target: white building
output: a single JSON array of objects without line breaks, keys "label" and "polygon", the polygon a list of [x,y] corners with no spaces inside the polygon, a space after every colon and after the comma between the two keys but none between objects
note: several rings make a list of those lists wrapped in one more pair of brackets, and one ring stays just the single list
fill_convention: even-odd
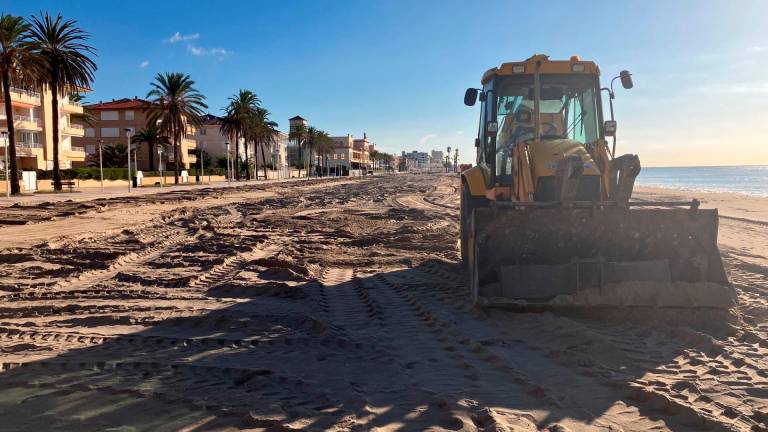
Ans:
[{"label": "white building", "polygon": [[285,170],[288,166],[288,149],[289,143],[288,134],[281,132],[280,131],[274,142],[270,146],[269,152],[271,155],[271,162],[273,169],[280,170]]},{"label": "white building", "polygon": [[414,167],[418,169],[427,169],[431,159],[430,154],[425,152],[413,151],[409,153],[404,152],[403,150],[402,155],[406,160],[410,160],[414,161]]}]

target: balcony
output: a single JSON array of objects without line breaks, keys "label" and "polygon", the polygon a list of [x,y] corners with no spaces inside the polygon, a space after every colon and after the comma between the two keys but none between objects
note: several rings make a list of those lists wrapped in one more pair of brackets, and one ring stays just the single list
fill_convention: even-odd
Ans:
[{"label": "balcony", "polygon": [[68,101],[61,103],[61,111],[66,113],[83,114],[83,108],[80,102]]},{"label": "balcony", "polygon": [[66,135],[78,137],[84,137],[85,131],[83,126],[79,124],[68,124],[63,127],[62,134]]},{"label": "balcony", "polygon": [[[34,91],[12,87],[11,86],[10,90],[12,105],[27,108],[34,106],[39,106],[41,103],[41,97],[40,93]],[[4,95],[1,89],[0,92],[0,100],[4,100]]]},{"label": "balcony", "polygon": [[[27,142],[16,142],[16,153],[17,157],[33,157],[38,155],[42,156],[42,149],[43,147],[41,143]],[[0,146],[0,153],[4,154],[5,150],[5,146]]]},{"label": "balcony", "polygon": [[[14,128],[18,130],[33,131],[40,131],[41,129],[40,120],[38,119],[23,115],[13,115],[14,123]],[[7,117],[3,112],[0,116],[0,120],[7,120]]]},{"label": "balcony", "polygon": [[67,159],[71,162],[73,161],[80,162],[85,160],[86,156],[85,147],[72,146],[71,147],[63,149]]}]

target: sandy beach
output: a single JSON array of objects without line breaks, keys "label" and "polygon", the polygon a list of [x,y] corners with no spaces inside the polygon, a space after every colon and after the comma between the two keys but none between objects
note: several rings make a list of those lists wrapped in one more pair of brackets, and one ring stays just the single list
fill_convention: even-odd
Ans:
[{"label": "sandy beach", "polygon": [[740,304],[731,319],[701,327],[672,325],[660,321],[547,312],[529,313],[472,308],[467,302],[467,277],[458,257],[458,178],[453,176],[402,175],[248,185],[58,202],[29,202],[0,208],[0,430],[137,431],[141,430],[526,431],[768,430],[768,200],[731,194],[705,194],[646,188],[637,189],[634,199],[701,199],[703,207],[720,208],[719,244]]}]

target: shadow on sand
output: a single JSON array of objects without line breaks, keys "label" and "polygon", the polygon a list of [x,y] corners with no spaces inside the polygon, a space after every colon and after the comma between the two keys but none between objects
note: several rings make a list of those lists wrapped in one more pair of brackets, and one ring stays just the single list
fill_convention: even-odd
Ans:
[{"label": "shadow on sand", "polygon": [[[671,428],[696,429],[703,426],[702,418],[633,390],[630,383],[689,348],[690,339],[673,349],[645,356],[645,362],[621,365],[627,360],[619,355],[613,364],[571,365],[570,352],[581,358],[587,353],[612,349],[575,336],[571,347],[561,325],[569,319],[548,314],[485,313],[462,307],[463,293],[453,265],[438,261],[403,270],[352,279],[326,286],[315,280],[293,285],[275,281],[261,284],[234,284],[212,287],[206,295],[240,302],[205,314],[164,319],[140,332],[116,337],[54,333],[14,331],[20,345],[43,339],[71,345],[71,350],[46,359],[22,364],[4,363],[0,379],[0,430],[212,430],[229,427],[274,430],[370,430],[378,427],[396,430],[510,430],[514,427],[540,429],[556,423],[606,424],[597,420],[622,402],[637,408],[636,416],[663,421]],[[537,340],[525,340],[525,326],[537,327],[544,336]],[[559,333],[551,335],[551,348],[546,351],[548,327]]]}]

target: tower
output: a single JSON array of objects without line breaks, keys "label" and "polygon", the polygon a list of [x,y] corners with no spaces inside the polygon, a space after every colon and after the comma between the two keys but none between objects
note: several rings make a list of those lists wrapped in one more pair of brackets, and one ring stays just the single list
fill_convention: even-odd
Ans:
[{"label": "tower", "polygon": [[308,124],[307,120],[302,117],[298,115],[294,117],[289,119],[289,130],[290,132],[294,131],[295,127],[300,124],[304,125],[306,127]]}]

